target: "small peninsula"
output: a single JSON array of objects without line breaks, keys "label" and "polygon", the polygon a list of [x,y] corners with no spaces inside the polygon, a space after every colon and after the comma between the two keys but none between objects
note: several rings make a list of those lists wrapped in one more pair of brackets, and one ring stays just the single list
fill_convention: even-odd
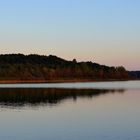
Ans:
[{"label": "small peninsula", "polygon": [[2,54],[4,55],[0,55],[0,83],[32,83],[53,82],[75,82],[96,81],[100,81],[119,80],[123,80],[138,79],[137,75],[139,75],[139,73],[131,72],[127,71],[123,66],[115,67],[111,67],[104,65],[100,65],[100,64],[89,61],[90,62],[77,62],[75,58],[71,61],[66,60],[52,55],[47,56],[43,55],[32,54],[28,55],[20,54]]}]

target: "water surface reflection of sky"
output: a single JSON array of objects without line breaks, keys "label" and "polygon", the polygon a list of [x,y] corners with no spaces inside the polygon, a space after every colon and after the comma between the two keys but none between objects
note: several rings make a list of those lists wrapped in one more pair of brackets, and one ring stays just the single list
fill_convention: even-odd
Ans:
[{"label": "water surface reflection of sky", "polygon": [[[21,89],[0,89],[0,104],[0,139],[7,140],[38,140],[42,139],[59,140],[97,140],[126,140],[136,140],[140,138],[140,112],[139,108],[140,104],[140,90],[136,89],[121,90],[101,89],[36,89],[25,89],[27,88]],[[33,102],[30,100],[33,99]],[[8,94],[8,96],[5,95]]]}]

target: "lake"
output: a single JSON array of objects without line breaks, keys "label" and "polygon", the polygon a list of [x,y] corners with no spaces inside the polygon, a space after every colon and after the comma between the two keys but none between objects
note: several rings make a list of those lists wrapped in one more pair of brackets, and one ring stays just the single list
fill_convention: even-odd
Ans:
[{"label": "lake", "polygon": [[117,81],[115,82],[99,82],[73,83],[31,84],[1,84],[0,87],[0,140],[140,140],[140,81]]}]

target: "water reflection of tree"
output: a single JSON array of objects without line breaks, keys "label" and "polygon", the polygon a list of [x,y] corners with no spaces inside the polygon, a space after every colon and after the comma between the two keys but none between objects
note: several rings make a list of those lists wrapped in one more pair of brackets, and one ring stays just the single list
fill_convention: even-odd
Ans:
[{"label": "water reflection of tree", "polygon": [[27,104],[34,105],[38,105],[42,103],[47,104],[57,104],[61,102],[62,100],[67,99],[71,99],[75,100],[80,97],[86,98],[90,98],[106,94],[110,93],[113,94],[117,92],[122,93],[125,91],[123,90],[109,90],[91,89],[55,89],[31,88],[9,88],[7,89],[0,89],[0,103],[1,105],[16,106],[23,106]]}]

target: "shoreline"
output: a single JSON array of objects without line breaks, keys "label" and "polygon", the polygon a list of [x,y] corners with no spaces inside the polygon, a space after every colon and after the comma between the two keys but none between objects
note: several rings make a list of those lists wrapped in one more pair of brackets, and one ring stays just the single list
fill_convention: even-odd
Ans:
[{"label": "shoreline", "polygon": [[134,80],[132,81],[140,80],[140,79],[93,79],[95,80],[91,79],[70,79],[72,80],[68,79],[66,80],[62,79],[64,80],[0,80],[0,84],[28,84],[33,83],[34,84],[49,83],[67,83],[76,82],[74,83],[79,82],[110,82],[113,81],[111,82],[116,81],[127,81]]}]

